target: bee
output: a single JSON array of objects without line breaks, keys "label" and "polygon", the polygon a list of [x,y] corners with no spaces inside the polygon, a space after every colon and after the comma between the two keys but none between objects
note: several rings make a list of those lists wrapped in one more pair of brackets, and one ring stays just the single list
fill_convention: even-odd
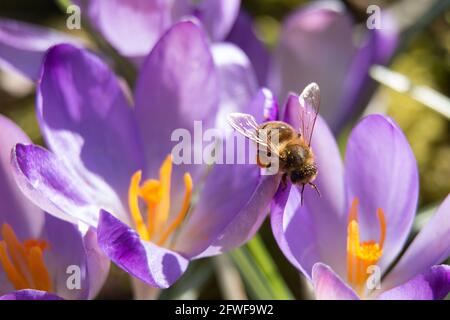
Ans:
[{"label": "bee", "polygon": [[275,158],[278,164],[276,173],[282,173],[282,185],[286,188],[288,177],[292,184],[301,187],[302,203],[305,185],[310,185],[320,195],[318,188],[313,182],[317,178],[318,171],[311,145],[312,136],[319,111],[320,101],[320,91],[317,84],[312,83],[307,86],[299,97],[300,110],[295,110],[297,119],[293,119],[299,126],[298,131],[293,127],[287,123],[282,121],[268,121],[261,124],[257,123],[254,117],[248,114],[240,113],[232,113],[228,115],[228,121],[234,129],[258,145],[257,160],[257,164],[262,168],[268,169],[273,165],[273,161],[269,160]]}]

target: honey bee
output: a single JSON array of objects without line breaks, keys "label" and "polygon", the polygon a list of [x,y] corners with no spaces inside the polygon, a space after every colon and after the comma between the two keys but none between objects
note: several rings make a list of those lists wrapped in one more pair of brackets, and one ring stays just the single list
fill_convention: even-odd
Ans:
[{"label": "honey bee", "polygon": [[282,185],[286,188],[287,182],[287,178],[295,185],[301,187],[302,202],[305,185],[310,185],[320,195],[318,188],[313,182],[317,176],[318,171],[311,145],[311,141],[320,106],[320,91],[317,84],[312,83],[307,86],[299,97],[298,121],[299,125],[298,131],[286,122],[280,121],[268,121],[259,125],[252,115],[241,113],[232,113],[228,115],[228,120],[231,126],[237,131],[258,145],[257,164],[262,168],[270,168],[274,162],[269,160],[272,156],[277,160],[278,164],[276,173],[282,173]]}]

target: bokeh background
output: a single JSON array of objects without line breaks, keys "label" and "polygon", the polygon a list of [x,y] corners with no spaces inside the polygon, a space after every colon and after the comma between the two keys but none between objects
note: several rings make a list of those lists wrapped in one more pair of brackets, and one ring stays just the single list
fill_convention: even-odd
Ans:
[{"label": "bokeh background", "polygon": [[[430,12],[425,9],[432,1],[424,0],[411,1],[377,0],[348,0],[344,2],[356,21],[364,23],[367,18],[366,7],[371,4],[393,8],[399,21],[408,25],[402,33],[402,45],[387,68],[407,76],[413,83],[433,89],[448,97],[450,96],[450,12],[448,8]],[[367,107],[367,112],[386,112],[396,120],[405,133],[412,147],[418,162],[420,174],[420,192],[419,213],[415,225],[418,229],[429,217],[434,208],[450,191],[450,122],[448,118],[412,98],[407,94],[399,93],[380,84]],[[175,286],[161,293],[161,298],[197,298],[202,299],[255,298],[251,285],[241,277],[243,271],[242,262],[237,269],[235,262],[240,257],[232,254],[221,257],[203,260],[193,263],[189,270]],[[17,75],[0,70],[0,112],[14,120],[37,143],[42,143],[34,112],[34,86]],[[0,16],[22,20],[59,29],[83,38],[89,43],[90,37],[82,30],[66,30],[65,25],[66,15],[57,1],[47,0],[1,0],[0,5]],[[281,22],[289,13],[308,1],[288,0],[242,0],[242,6],[254,19],[254,27],[259,37],[269,48],[273,48],[277,41]],[[280,272],[292,294],[291,298],[310,298],[310,292],[298,273],[286,260],[277,247],[274,241],[267,222],[260,233],[259,241],[263,241],[269,252],[275,268],[269,268],[265,274]],[[108,281],[98,298],[107,299],[124,299],[132,297],[128,276],[118,269],[113,268]],[[345,147],[346,136],[353,125],[351,123],[339,138],[343,150]],[[448,1],[438,0],[443,3]]]}]

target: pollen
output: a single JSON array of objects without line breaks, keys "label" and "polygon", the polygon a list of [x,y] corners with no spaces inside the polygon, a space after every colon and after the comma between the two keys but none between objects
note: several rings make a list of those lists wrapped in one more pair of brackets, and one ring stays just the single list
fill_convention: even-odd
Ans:
[{"label": "pollen", "polygon": [[373,240],[360,242],[360,230],[358,222],[358,198],[355,198],[352,203],[349,214],[349,221],[347,231],[347,275],[348,281],[355,290],[361,295],[363,295],[365,291],[365,284],[370,274],[367,272],[369,267],[373,265],[376,265],[383,255],[383,247],[386,235],[386,223],[384,213],[380,207],[377,211],[377,215],[380,226],[380,238],[378,242]]},{"label": "pollen", "polygon": [[25,240],[22,244],[18,239],[11,226],[5,223],[1,228],[1,235],[4,240],[0,240],[0,264],[3,268],[6,275],[15,290],[28,289],[42,290],[48,292],[52,290],[52,282],[44,260],[43,252],[48,248],[48,244],[44,241],[33,239]]},{"label": "pollen", "polygon": [[[179,228],[189,212],[193,187],[192,179],[189,173],[184,173],[184,181],[185,191],[183,203],[181,209],[175,217],[170,218],[171,198],[172,155],[168,155],[162,164],[159,171],[159,179],[150,179],[141,184],[142,171],[138,171],[132,176],[129,189],[128,197],[130,210],[132,219],[137,232],[143,240],[150,241],[162,246],[166,244],[173,234]],[[141,202],[146,206],[146,219],[144,219],[141,210]]]}]

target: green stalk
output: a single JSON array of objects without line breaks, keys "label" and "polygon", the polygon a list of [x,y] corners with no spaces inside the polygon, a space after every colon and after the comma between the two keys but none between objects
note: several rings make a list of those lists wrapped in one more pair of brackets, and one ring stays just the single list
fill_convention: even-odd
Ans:
[{"label": "green stalk", "polygon": [[268,286],[266,280],[260,270],[258,264],[257,266],[251,258],[247,255],[245,247],[240,248],[236,249],[230,253],[231,258],[238,268],[249,290],[249,294],[252,298],[260,300],[270,300],[275,299],[274,295]]},{"label": "green stalk", "polygon": [[282,278],[278,269],[264,244],[264,242],[258,234],[249,242],[248,242],[247,246],[252,256],[255,260],[264,274],[275,295],[275,299],[285,300],[290,299],[294,299],[293,295]]}]

